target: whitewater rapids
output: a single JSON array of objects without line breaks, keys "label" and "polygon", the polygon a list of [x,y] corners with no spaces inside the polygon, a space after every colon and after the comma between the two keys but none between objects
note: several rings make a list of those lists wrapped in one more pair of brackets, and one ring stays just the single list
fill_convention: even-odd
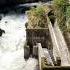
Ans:
[{"label": "whitewater rapids", "polygon": [[30,59],[27,61],[25,61],[24,56],[24,49],[23,48],[26,41],[26,31],[25,24],[28,20],[26,15],[22,14],[20,15],[13,14],[9,15],[6,15],[5,18],[4,16],[0,22],[0,28],[6,32],[4,33],[3,34],[0,38],[0,70],[37,70],[36,67],[37,63],[38,64],[36,59],[32,58],[28,58]]}]

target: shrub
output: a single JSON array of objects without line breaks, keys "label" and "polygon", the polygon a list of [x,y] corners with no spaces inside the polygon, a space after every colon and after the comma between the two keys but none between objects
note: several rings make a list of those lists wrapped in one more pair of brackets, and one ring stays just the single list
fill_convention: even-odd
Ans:
[{"label": "shrub", "polygon": [[66,9],[68,4],[68,0],[54,0],[55,12],[57,20],[58,23],[62,31],[65,31],[66,29]]},{"label": "shrub", "polygon": [[54,0],[54,4],[57,8],[57,9],[61,7],[63,8],[65,8],[63,7],[67,5],[69,0]]},{"label": "shrub", "polygon": [[66,16],[68,18],[70,18],[70,6],[67,7]]},{"label": "shrub", "polygon": [[37,8],[32,8],[31,10],[27,11],[28,19],[29,19],[28,23],[28,27],[31,28],[43,28],[47,27],[47,23],[46,12],[47,14],[49,10],[47,6],[43,5],[40,5],[42,6],[38,6]]}]

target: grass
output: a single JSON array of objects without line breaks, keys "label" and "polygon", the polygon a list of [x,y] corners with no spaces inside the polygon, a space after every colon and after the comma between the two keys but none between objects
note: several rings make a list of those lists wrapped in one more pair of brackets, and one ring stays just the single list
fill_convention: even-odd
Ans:
[{"label": "grass", "polygon": [[42,6],[38,6],[35,8],[30,9],[32,10],[27,11],[28,19],[29,19],[28,24],[28,28],[47,28],[47,19],[46,14],[49,12],[49,8],[45,5],[40,5]]}]

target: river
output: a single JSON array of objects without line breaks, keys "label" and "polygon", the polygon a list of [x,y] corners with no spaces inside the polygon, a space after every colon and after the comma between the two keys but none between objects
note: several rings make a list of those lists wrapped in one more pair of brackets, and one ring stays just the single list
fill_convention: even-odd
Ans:
[{"label": "river", "polygon": [[37,70],[36,67],[38,65],[38,61],[34,58],[30,58],[26,61],[25,62],[24,55],[24,45],[26,41],[26,32],[25,23],[28,21],[27,16],[28,15],[22,14],[18,14],[13,13],[9,14],[5,15],[7,16],[3,16],[2,20],[0,22],[0,29],[4,30],[5,32],[5,34],[4,32],[0,38],[0,70]]}]

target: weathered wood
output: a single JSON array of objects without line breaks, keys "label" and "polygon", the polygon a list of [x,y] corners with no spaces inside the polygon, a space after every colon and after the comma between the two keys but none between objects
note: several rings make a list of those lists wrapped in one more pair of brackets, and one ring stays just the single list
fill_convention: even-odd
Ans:
[{"label": "weathered wood", "polygon": [[[70,66],[70,63],[69,52],[66,44],[62,34],[58,26],[59,25],[52,26],[51,22],[50,22],[48,18],[48,22],[49,24],[48,25],[50,33],[52,39],[53,45],[53,54],[56,61],[57,56],[58,57],[62,58],[61,59],[61,66]],[[57,24],[57,23],[56,22],[56,24]]]}]

